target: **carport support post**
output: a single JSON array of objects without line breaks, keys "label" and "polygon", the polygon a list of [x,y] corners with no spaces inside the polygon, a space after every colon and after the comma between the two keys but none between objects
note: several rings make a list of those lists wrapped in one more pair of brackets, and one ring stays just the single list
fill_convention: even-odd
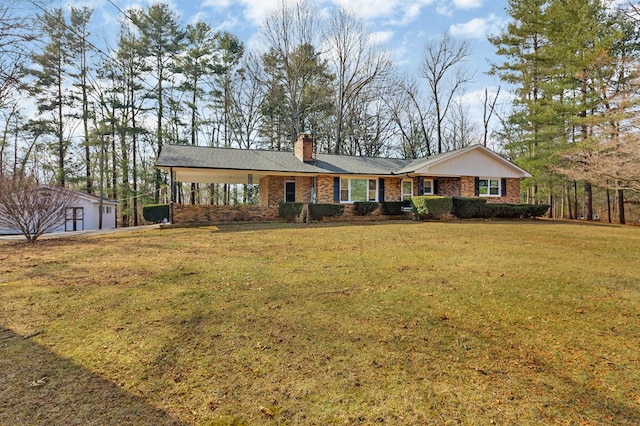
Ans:
[{"label": "carport support post", "polygon": [[175,183],[175,177],[174,172],[172,167],[170,167],[170,195],[169,216],[169,223],[173,223],[173,215],[174,217],[173,210],[174,205]]}]

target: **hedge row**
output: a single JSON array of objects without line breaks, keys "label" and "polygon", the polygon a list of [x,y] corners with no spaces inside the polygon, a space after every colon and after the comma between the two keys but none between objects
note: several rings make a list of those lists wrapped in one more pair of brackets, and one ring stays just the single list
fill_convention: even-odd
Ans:
[{"label": "hedge row", "polygon": [[406,201],[388,202],[383,202],[381,206],[381,211],[383,215],[403,215],[403,207],[411,207],[411,200],[404,200]]},{"label": "hedge row", "polygon": [[145,221],[155,223],[160,223],[165,219],[169,219],[169,204],[158,204],[156,205],[149,205],[143,206],[142,213]]},{"label": "hedge row", "polygon": [[278,206],[278,210],[279,216],[287,220],[287,222],[291,222],[297,218],[302,213],[303,203],[299,202],[281,202]]},{"label": "hedge row", "polygon": [[344,211],[345,206],[337,204],[309,204],[308,209],[309,219],[316,221],[322,221],[323,217],[338,217],[342,215]]},{"label": "hedge row", "polygon": [[371,213],[377,209],[379,204],[378,202],[354,202],[354,213],[357,215],[361,216],[365,216]]},{"label": "hedge row", "polygon": [[477,198],[453,197],[452,213],[458,218],[462,219],[473,218],[531,218],[540,217],[546,214],[550,206],[543,204],[539,205],[521,204],[487,203],[485,199]]}]

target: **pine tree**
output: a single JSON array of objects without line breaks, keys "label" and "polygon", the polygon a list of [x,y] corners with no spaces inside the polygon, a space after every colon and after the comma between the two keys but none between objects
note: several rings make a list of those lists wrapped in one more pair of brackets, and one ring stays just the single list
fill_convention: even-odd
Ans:
[{"label": "pine tree", "polygon": [[31,58],[35,66],[30,72],[35,77],[34,90],[36,96],[38,111],[49,123],[54,139],[51,148],[56,158],[55,178],[57,185],[64,187],[67,181],[67,157],[70,146],[70,141],[65,132],[67,128],[68,109],[72,106],[72,99],[64,89],[64,85],[67,80],[72,56],[69,49],[69,41],[66,18],[61,7],[47,12],[40,16],[43,34],[48,40],[41,53],[33,54]]}]

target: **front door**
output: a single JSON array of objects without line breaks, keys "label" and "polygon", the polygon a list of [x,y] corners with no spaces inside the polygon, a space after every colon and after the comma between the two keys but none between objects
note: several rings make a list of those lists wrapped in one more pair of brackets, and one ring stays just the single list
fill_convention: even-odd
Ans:
[{"label": "front door", "polygon": [[285,182],[285,202],[295,202],[295,182],[291,181],[287,181],[289,182]]},{"label": "front door", "polygon": [[65,231],[73,231],[84,230],[83,207],[67,207],[65,215]]}]

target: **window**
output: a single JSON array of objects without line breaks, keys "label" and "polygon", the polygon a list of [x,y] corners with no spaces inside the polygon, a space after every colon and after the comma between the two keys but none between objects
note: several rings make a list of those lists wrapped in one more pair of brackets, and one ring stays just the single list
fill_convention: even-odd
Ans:
[{"label": "window", "polygon": [[285,183],[285,202],[295,202],[295,193],[296,191],[295,186],[295,182],[293,181],[288,181],[286,182]]},{"label": "window", "polygon": [[434,193],[434,183],[433,179],[424,179],[423,184],[423,195],[433,195]]},{"label": "window", "polygon": [[103,214],[111,214],[111,207],[109,206],[103,206]]},{"label": "window", "polygon": [[413,194],[413,181],[411,180],[403,180],[402,183],[402,201],[409,200],[412,198]]},{"label": "window", "polygon": [[377,179],[352,179],[340,178],[340,201],[343,202],[372,201],[377,201],[378,187]]},{"label": "window", "polygon": [[492,196],[500,196],[501,193],[500,188],[500,179],[492,179],[480,178],[478,181],[478,195],[481,196],[491,197]]}]

